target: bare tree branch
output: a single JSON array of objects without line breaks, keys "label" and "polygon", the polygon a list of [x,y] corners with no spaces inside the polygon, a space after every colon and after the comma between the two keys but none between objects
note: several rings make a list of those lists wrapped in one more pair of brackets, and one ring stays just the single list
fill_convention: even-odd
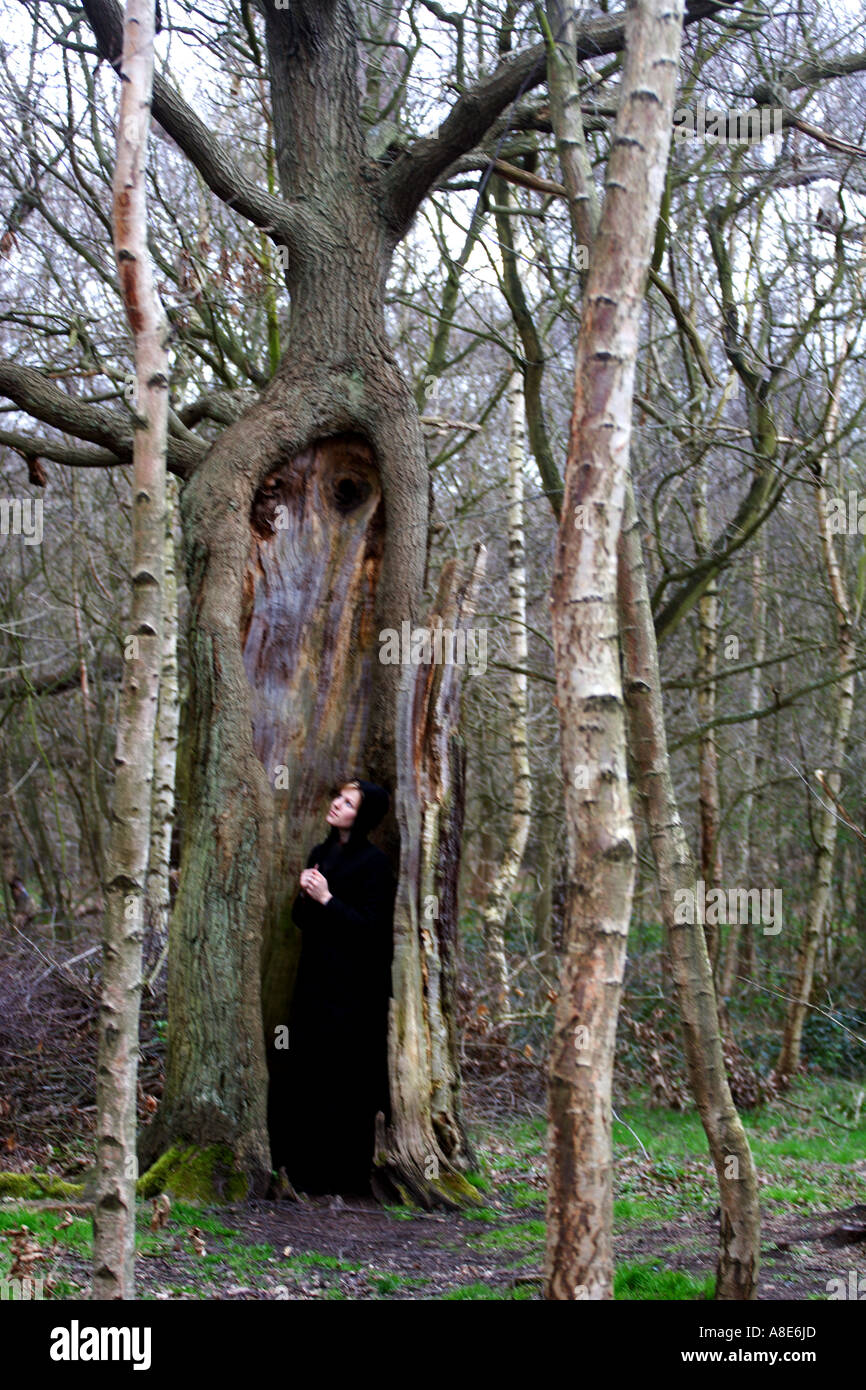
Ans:
[{"label": "bare tree branch", "polygon": [[[89,453],[85,461],[68,456],[61,461],[86,466],[108,466],[116,460],[125,463],[132,460],[133,422],[114,411],[75,399],[36,369],[0,360],[0,395],[12,401],[33,418],[75,437],[100,446],[114,457],[98,459]],[[209,447],[206,443],[169,436],[169,466],[179,477],[185,477],[194,469]],[[20,451],[28,457],[42,456],[51,457],[50,446],[30,447],[32,442],[20,436],[26,447]]]},{"label": "bare tree branch", "polygon": [[203,395],[179,410],[178,417],[186,427],[190,429],[204,419],[228,426],[240,418],[256,400],[255,392],[241,389],[236,392],[222,391],[214,391]]},{"label": "bare tree branch", "polygon": [[[62,669],[36,675],[31,668],[16,675],[0,679],[0,702],[12,701],[34,696],[65,693],[80,686],[81,678],[81,667],[77,658],[73,664]],[[119,683],[122,677],[123,663],[119,654],[105,653],[89,664],[90,676],[98,675],[99,679]]]},{"label": "bare tree branch", "polygon": [[[547,57],[544,41],[504,59],[489,77],[484,78],[458,98],[436,135],[421,138],[395,160],[384,176],[388,220],[397,239],[403,235],[419,206],[433,185],[458,158],[474,148],[509,104],[546,79]],[[577,40],[577,58],[582,60],[623,51],[625,40],[625,10],[615,14],[601,16],[580,27]],[[687,25],[735,7],[727,0],[692,0],[687,6],[685,20]]]},{"label": "bare tree branch", "polygon": [[837,57],[831,57],[805,62],[788,71],[783,71],[780,80],[787,89],[794,90],[866,70],[866,51]]},{"label": "bare tree branch", "polygon": [[[277,243],[293,248],[313,243],[320,230],[314,215],[265,192],[243,173],[235,161],[195,112],[165,79],[155,73],[152,110],[154,118],[190,160],[210,188],[219,198],[268,234]],[[99,52],[118,72],[122,45],[122,12],[115,0],[83,0],[83,8],[96,38]]]},{"label": "bare tree branch", "polygon": [[54,441],[38,440],[33,437],[14,431],[0,430],[0,443],[22,456],[26,461],[48,459],[68,466],[102,468],[119,466],[131,461],[131,454],[125,459],[120,453],[105,449],[65,446]]}]

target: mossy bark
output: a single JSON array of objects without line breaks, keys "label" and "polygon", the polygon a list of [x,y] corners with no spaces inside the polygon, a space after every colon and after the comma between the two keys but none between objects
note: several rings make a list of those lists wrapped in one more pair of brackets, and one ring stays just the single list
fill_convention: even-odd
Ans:
[{"label": "mossy bark", "polygon": [[148,1199],[165,1192],[177,1198],[219,1204],[244,1200],[249,1194],[249,1184],[246,1174],[237,1168],[232,1150],[227,1145],[212,1145],[206,1148],[176,1146],[166,1151],[148,1171],[137,1182],[137,1196]]},{"label": "mossy bark", "polygon": [[0,1198],[14,1198],[39,1200],[45,1198],[60,1198],[79,1199],[84,1193],[84,1185],[79,1183],[71,1183],[47,1174],[34,1173],[0,1172]]}]

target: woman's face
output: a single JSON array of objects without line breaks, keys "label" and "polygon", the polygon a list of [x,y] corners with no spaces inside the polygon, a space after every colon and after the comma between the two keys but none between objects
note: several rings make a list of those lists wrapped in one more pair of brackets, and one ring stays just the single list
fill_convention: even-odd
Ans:
[{"label": "woman's face", "polygon": [[349,829],[355,820],[362,798],[361,789],[350,787],[343,787],[333,800],[326,817],[327,822],[333,827],[339,829]]}]

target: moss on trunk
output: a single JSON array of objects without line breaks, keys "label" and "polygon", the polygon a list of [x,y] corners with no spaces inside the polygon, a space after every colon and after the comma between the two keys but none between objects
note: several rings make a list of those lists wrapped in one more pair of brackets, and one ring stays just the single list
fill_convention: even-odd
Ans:
[{"label": "moss on trunk", "polygon": [[137,1194],[147,1200],[163,1192],[180,1199],[216,1203],[243,1201],[249,1194],[248,1177],[238,1167],[230,1149],[225,1145],[212,1145],[206,1148],[176,1146],[168,1150],[142,1175],[137,1184]]}]

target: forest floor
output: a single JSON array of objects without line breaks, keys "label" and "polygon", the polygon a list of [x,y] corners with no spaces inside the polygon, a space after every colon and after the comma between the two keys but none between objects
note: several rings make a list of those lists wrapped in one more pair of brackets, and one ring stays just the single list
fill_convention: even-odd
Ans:
[{"label": "forest floor", "polygon": [[[545,1227],[544,1117],[538,1108],[523,1102],[522,1113],[496,1116],[482,1095],[470,1127],[480,1166],[473,1180],[483,1205],[465,1213],[423,1213],[379,1206],[371,1199],[319,1197],[206,1208],[175,1201],[161,1226],[152,1230],[152,1204],[140,1204],[137,1273],[140,1297],[154,1299],[539,1300]],[[835,1290],[866,1289],[866,1118],[859,1088],[850,1082],[801,1080],[788,1095],[743,1116],[760,1175],[763,1224],[760,1299],[826,1300]],[[715,1181],[698,1115],[654,1108],[636,1091],[620,1104],[614,1129],[616,1298],[696,1300],[711,1298],[718,1227]],[[16,1251],[29,1250],[33,1275],[52,1273],[55,1298],[81,1297],[89,1281],[90,1223],[86,1210],[58,1199],[27,1203],[8,1197],[0,1202],[0,1277],[8,1273]]]}]

